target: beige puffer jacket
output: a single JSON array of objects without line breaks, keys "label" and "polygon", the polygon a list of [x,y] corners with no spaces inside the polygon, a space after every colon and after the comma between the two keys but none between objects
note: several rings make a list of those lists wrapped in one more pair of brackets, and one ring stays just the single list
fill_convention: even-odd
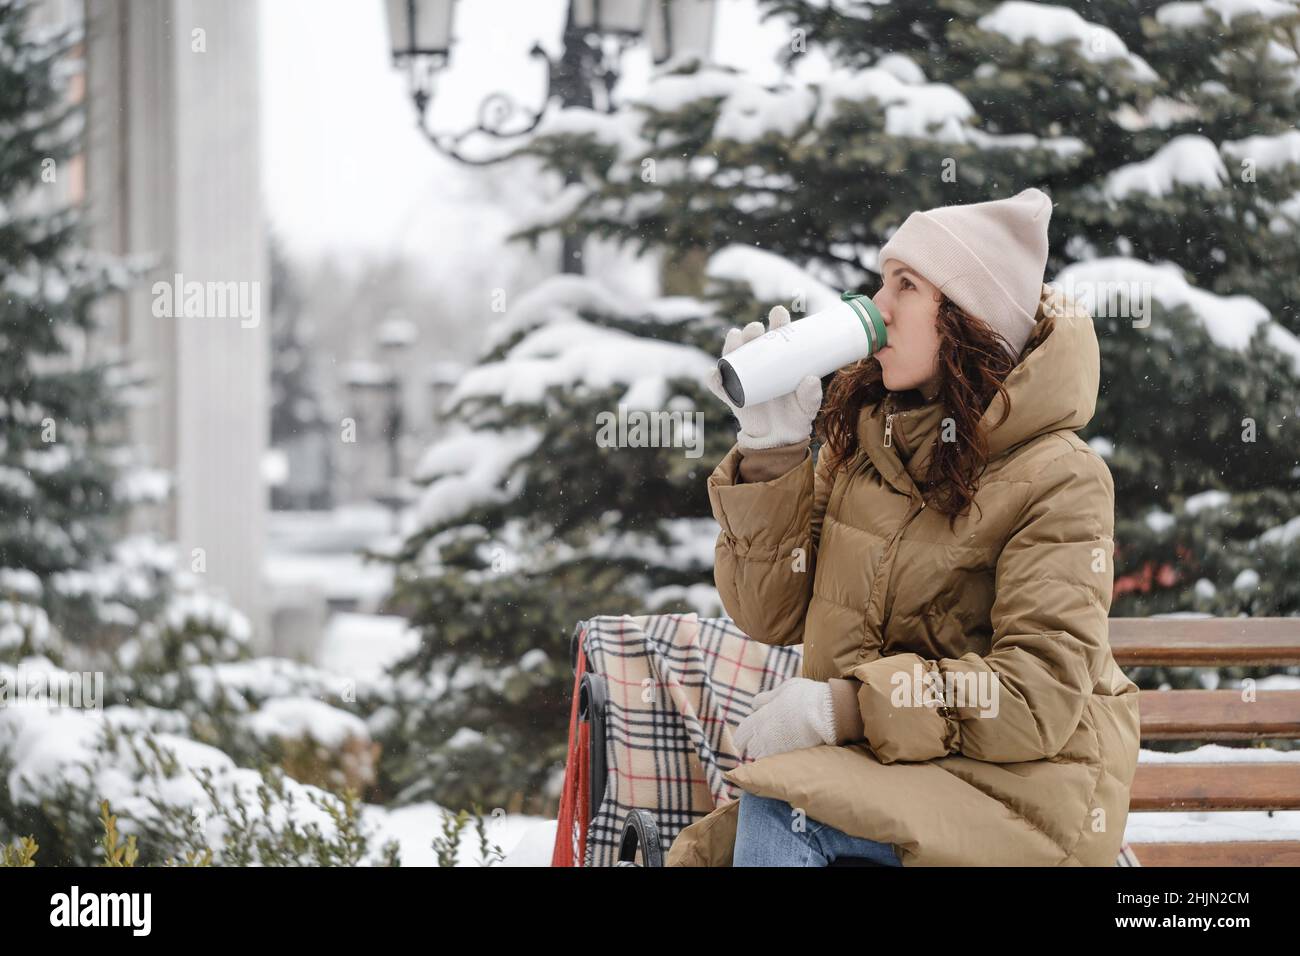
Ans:
[{"label": "beige puffer jacket", "polygon": [[[711,505],[721,528],[715,554],[715,580],[727,612],[752,639],[771,644],[803,644],[803,677],[854,679],[866,740],[841,746],[818,746],[765,757],[732,769],[725,777],[748,792],[780,799],[849,834],[898,845],[903,865],[1114,865],[1123,838],[1139,743],[1138,687],[1115,664],[1107,639],[1113,571],[1114,487],[1108,466],[1076,433],[1094,414],[1099,382],[1099,351],[1092,318],[1081,306],[1044,284],[1035,332],[1005,383],[1012,411],[1001,427],[987,431],[1003,410],[997,395],[982,419],[991,455],[969,513],[949,529],[947,516],[925,506],[916,483],[941,432],[943,415],[937,400],[898,412],[894,394],[863,411],[860,430],[864,451],[831,482],[809,453],[793,470],[767,481],[736,483],[741,454],[734,446],[708,479]],[[682,830],[669,850],[667,865],[731,865],[738,803],[733,800]],[[924,700],[933,680],[961,683],[944,701]],[[884,446],[886,415],[892,413],[891,444]]]}]

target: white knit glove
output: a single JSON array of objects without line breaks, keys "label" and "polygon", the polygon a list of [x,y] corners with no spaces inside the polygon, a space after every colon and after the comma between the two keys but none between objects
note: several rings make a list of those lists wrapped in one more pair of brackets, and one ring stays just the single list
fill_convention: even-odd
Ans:
[{"label": "white knit glove", "polygon": [[797,676],[754,697],[755,709],[738,723],[733,733],[733,740],[744,755],[755,759],[774,754],[825,744],[834,744],[836,738],[831,691],[828,683]]},{"label": "white knit glove", "polygon": [[[789,445],[810,437],[812,423],[822,404],[822,388],[820,379],[813,375],[806,376],[794,392],[759,403],[738,408],[730,401],[722,384],[721,372],[715,366],[706,380],[707,387],[730,408],[740,424],[737,441],[742,448],[759,449]],[[789,312],[779,304],[769,311],[769,330],[757,319],[742,329],[732,327],[727,334],[722,351],[723,357],[740,345],[759,337],[766,331],[784,326],[790,322]]]}]

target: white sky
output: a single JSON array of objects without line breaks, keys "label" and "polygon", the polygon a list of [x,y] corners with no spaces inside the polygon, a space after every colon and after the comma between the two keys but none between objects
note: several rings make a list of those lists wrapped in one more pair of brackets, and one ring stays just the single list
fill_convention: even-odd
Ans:
[{"label": "white sky", "polygon": [[[383,0],[261,0],[263,184],[272,226],[294,256],[314,257],[332,252],[346,257],[397,254],[437,257],[445,268],[454,268],[456,258],[500,254],[502,238],[530,199],[500,166],[496,176],[459,166],[438,154],[414,128],[415,113],[402,76],[391,67]],[[452,67],[440,77],[431,115],[433,128],[458,130],[471,121],[483,95],[499,89],[534,107],[544,90],[544,65],[526,52],[538,40],[552,55],[558,53],[566,0],[459,0],[456,13]],[[773,20],[760,28],[753,0],[718,0],[715,59],[748,68],[768,80],[778,77],[771,51],[789,41],[786,27]],[[635,92],[649,71],[648,55],[640,48],[625,60],[624,88]]]}]

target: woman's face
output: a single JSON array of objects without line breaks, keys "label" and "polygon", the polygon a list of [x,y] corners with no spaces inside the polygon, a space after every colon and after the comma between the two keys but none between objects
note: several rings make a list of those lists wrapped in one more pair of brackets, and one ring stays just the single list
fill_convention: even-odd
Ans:
[{"label": "woman's face", "polygon": [[939,336],[936,327],[940,296],[939,290],[900,260],[891,258],[885,261],[882,268],[882,287],[873,297],[873,301],[880,310],[886,324],[888,345],[873,356],[881,366],[884,384],[890,391],[902,391],[917,387],[927,399],[937,394]]}]

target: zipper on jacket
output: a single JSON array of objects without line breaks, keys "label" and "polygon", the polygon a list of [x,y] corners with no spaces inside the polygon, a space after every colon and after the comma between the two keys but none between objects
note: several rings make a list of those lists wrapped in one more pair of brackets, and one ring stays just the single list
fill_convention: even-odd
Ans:
[{"label": "zipper on jacket", "polygon": [[891,392],[888,396],[885,403],[885,409],[888,413],[885,418],[885,429],[882,443],[883,447],[892,447],[892,421],[895,416],[902,413],[898,406],[898,401],[896,395]]},{"label": "zipper on jacket", "polygon": [[[880,649],[884,648],[884,638],[883,631],[886,615],[886,600],[891,604],[888,610],[892,610],[892,598],[896,596],[888,593],[889,581],[893,574],[898,544],[908,526],[926,509],[927,503],[922,495],[919,500],[919,508],[915,497],[912,502],[912,509],[887,540],[881,559],[872,582],[870,595],[864,613],[870,617],[872,607],[879,594],[880,619],[878,623],[881,629],[882,642]],[[859,647],[856,658],[859,663],[867,658],[867,646],[865,638],[863,644]]]}]

